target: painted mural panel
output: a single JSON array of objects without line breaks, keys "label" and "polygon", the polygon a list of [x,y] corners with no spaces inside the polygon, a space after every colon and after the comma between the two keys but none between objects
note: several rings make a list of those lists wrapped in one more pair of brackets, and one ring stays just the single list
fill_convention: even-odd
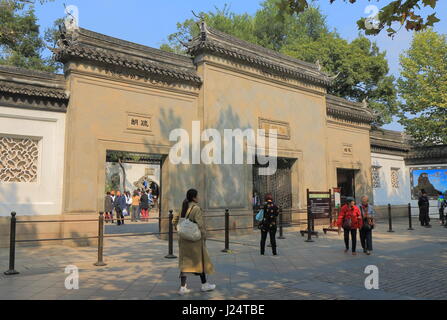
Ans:
[{"label": "painted mural panel", "polygon": [[447,189],[447,166],[442,167],[419,167],[410,169],[411,185],[411,189],[412,199],[414,200],[418,199],[421,190],[424,189],[427,193],[430,199],[437,199],[439,192],[444,193]]}]

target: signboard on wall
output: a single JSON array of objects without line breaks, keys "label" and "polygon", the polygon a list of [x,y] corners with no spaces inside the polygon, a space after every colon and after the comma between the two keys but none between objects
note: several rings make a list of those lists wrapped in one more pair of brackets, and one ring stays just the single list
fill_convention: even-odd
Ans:
[{"label": "signboard on wall", "polygon": [[436,200],[440,192],[444,194],[447,190],[447,166],[435,167],[420,167],[410,168],[410,172],[411,194],[413,200],[417,200],[421,193],[421,189],[426,191],[429,199]]},{"label": "signboard on wall", "polygon": [[127,129],[132,130],[143,131],[150,132],[151,130],[151,118],[150,116],[132,113],[128,113],[127,116]]}]

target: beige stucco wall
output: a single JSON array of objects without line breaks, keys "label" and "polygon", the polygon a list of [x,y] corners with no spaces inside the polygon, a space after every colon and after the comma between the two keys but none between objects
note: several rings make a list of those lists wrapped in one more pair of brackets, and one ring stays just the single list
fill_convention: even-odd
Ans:
[{"label": "beige stucco wall", "polygon": [[[206,128],[215,128],[219,130],[238,128],[244,129],[249,128],[258,129],[260,118],[288,123],[290,130],[290,139],[278,138],[278,156],[297,159],[292,168],[292,206],[295,213],[304,212],[306,204],[306,188],[317,190],[324,190],[328,189],[326,158],[327,151],[326,140],[326,118],[325,89],[286,79],[264,74],[258,70],[211,56],[199,58],[199,64],[204,67],[203,75],[204,81],[203,114],[202,121]],[[251,198],[252,194],[252,169],[250,165],[224,166],[206,166],[205,188],[207,201],[206,208],[211,212],[221,212],[224,207],[228,207],[234,212],[247,215],[246,219],[238,218],[231,222],[232,226],[239,227],[252,224]]]},{"label": "beige stucco wall", "polygon": [[[66,65],[69,76],[69,86],[71,94],[67,115],[66,148],[65,176],[63,210],[64,214],[77,214],[82,213],[94,215],[103,208],[104,194],[106,150],[111,150],[168,155],[171,143],[167,140],[172,129],[183,128],[190,131],[191,123],[197,116],[197,106],[198,90],[187,86],[180,86],[156,84],[143,80],[131,79],[106,74],[99,69],[81,65]],[[195,167],[186,165],[172,166],[169,161],[165,161],[162,168],[161,178],[162,182],[162,214],[166,216],[169,209],[178,209],[184,196],[184,190],[191,187],[197,187],[197,182],[194,176]],[[151,117],[150,133],[128,130],[128,112]]]},{"label": "beige stucco wall", "polygon": [[[355,177],[355,186],[356,200],[359,201],[362,195],[368,195],[372,200],[371,177],[371,163],[370,140],[369,131],[370,127],[366,125],[362,125],[352,122],[329,119],[327,125],[327,137],[328,155],[327,159],[328,173],[328,178],[330,187],[337,187],[337,168],[344,169],[352,169],[357,170]],[[344,144],[352,146],[352,154],[344,154]]]}]

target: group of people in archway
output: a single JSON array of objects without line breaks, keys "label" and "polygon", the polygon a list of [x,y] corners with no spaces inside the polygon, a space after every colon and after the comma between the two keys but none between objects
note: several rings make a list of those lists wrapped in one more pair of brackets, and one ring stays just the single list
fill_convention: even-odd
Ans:
[{"label": "group of people in archway", "polygon": [[134,190],[132,194],[128,191],[123,192],[122,194],[120,190],[107,192],[104,205],[105,210],[105,219],[106,223],[114,223],[114,211],[116,216],[117,225],[124,225],[125,217],[130,215],[132,223],[140,221],[145,222],[149,221],[149,215],[150,211],[156,204],[158,195],[153,193],[153,189],[140,189]]}]

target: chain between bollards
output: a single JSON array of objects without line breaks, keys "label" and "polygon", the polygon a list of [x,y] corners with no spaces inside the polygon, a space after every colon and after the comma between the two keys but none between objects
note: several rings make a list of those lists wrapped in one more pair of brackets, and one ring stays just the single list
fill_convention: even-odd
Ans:
[{"label": "chain between bollards", "polygon": [[226,253],[230,251],[229,246],[229,209],[225,209],[225,248],[221,251]]},{"label": "chain between bollards", "polygon": [[278,239],[285,239],[285,237],[283,235],[283,212],[282,208],[279,208],[279,235]]},{"label": "chain between bollards", "polygon": [[172,224],[173,218],[173,210],[169,210],[169,215],[168,238],[168,255],[165,256],[165,258],[170,259],[174,259],[178,257],[173,254],[173,222]]},{"label": "chain between bollards", "polygon": [[391,204],[388,204],[388,216],[389,224],[389,228],[388,232],[394,232],[392,228],[392,219],[391,208]]},{"label": "chain between bollards", "polygon": [[16,212],[11,212],[10,233],[10,245],[9,266],[9,270],[3,273],[6,275],[14,275],[19,274],[19,272],[15,270],[15,257],[16,237]]},{"label": "chain between bollards", "polygon": [[104,213],[100,211],[99,215],[98,228],[98,259],[96,263],[93,265],[98,266],[105,266],[106,264],[103,260],[104,239]]},{"label": "chain between bollards", "polygon": [[408,203],[408,212],[409,226],[408,230],[414,230],[412,226],[411,208],[411,203]]}]

